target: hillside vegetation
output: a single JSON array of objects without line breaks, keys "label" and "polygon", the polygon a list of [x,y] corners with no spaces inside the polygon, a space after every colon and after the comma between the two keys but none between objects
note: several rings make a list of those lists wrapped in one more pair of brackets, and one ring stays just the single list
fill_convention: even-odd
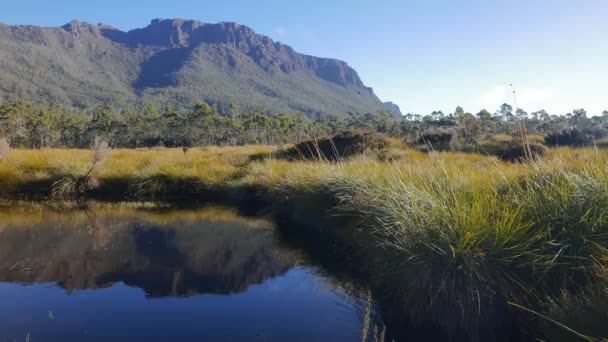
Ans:
[{"label": "hillside vegetation", "polygon": [[365,86],[356,72],[343,61],[299,54],[290,47],[258,34],[248,27],[234,23],[210,24],[192,20],[172,19],[163,20],[155,19],[146,27],[125,32],[104,24],[95,25],[74,21],[61,27],[16,26],[0,25],[0,100],[36,99],[40,103],[56,103],[68,108],[91,109],[99,103],[110,103],[119,107],[153,105],[162,107],[169,106],[179,109],[199,101],[204,101],[217,106],[221,113],[231,113],[231,104],[248,111],[257,110],[263,112],[299,111],[313,117],[321,113],[375,112],[385,107],[370,88]]}]

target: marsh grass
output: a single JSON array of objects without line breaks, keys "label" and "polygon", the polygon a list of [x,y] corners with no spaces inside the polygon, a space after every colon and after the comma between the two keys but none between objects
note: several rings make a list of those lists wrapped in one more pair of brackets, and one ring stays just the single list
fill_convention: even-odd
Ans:
[{"label": "marsh grass", "polygon": [[109,152],[109,144],[103,139],[99,137],[95,137],[94,141],[91,146],[93,154],[92,160],[88,166],[81,163],[68,162],[58,168],[52,169],[50,173],[53,180],[51,194],[52,198],[61,200],[72,199],[81,200],[87,192],[94,190],[99,187],[99,180],[93,174],[105,160]]},{"label": "marsh grass", "polygon": [[374,305],[372,293],[368,289],[367,298],[367,304],[365,309],[365,313],[363,318],[362,331],[361,341],[364,342],[370,341],[375,342],[384,342],[386,338],[386,326],[382,325],[379,330],[378,325],[374,324],[372,318],[372,313],[374,309]]},{"label": "marsh grass", "polygon": [[[367,270],[379,290],[395,304],[400,305],[412,321],[432,320],[435,325],[469,331],[483,330],[483,324],[509,311],[507,301],[517,301],[526,307],[537,307],[543,298],[552,297],[563,292],[574,293],[587,284],[606,281],[593,276],[597,269],[594,260],[604,255],[608,242],[608,161],[606,151],[594,149],[560,149],[550,151],[544,159],[513,164],[480,155],[433,152],[422,156],[413,154],[412,158],[386,162],[371,158],[360,158],[339,163],[299,163],[295,166],[279,160],[271,160],[251,167],[245,181],[268,189],[279,198],[301,201],[303,195],[296,198],[294,194],[327,194],[338,202],[334,210],[326,210],[329,214],[359,217],[364,221],[348,234],[341,233],[342,243],[353,245],[363,257],[358,259],[360,269]],[[488,313],[488,307],[494,305],[494,314]]]},{"label": "marsh grass", "polygon": [[[597,261],[606,259],[608,243],[608,151],[591,148],[580,149],[562,148],[548,150],[544,158],[515,163],[505,162],[496,157],[477,154],[430,151],[425,153],[389,144],[385,152],[390,158],[362,155],[339,161],[292,161],[272,158],[276,148],[262,146],[193,148],[184,153],[182,149],[113,150],[108,153],[106,160],[89,174],[99,182],[97,190],[112,194],[114,199],[162,200],[172,198],[190,201],[221,190],[256,189],[266,200],[276,203],[291,203],[298,206],[324,205],[323,215],[339,215],[358,218],[359,224],[352,227],[325,227],[326,232],[339,228],[338,243],[356,247],[358,264],[352,266],[368,273],[374,288],[402,310],[413,321],[431,320],[438,326],[455,326],[459,329],[478,330],[492,317],[487,308],[493,306],[509,313],[509,301],[536,311],[545,298],[569,298],[583,287],[598,283],[606,289],[607,277],[599,277]],[[94,151],[63,150],[21,151],[15,149],[0,166],[0,193],[3,198],[19,198],[26,183],[41,180],[52,180],[55,188],[73,188],[74,184],[56,183],[60,179],[71,179],[86,172],[94,158]],[[96,192],[84,191],[84,196],[91,196]],[[313,216],[302,219],[319,220]],[[322,203],[320,197],[331,200]]]},{"label": "marsh grass", "polygon": [[82,197],[94,197],[99,193],[112,200],[157,199],[168,193],[185,193],[195,196],[206,190],[227,187],[242,177],[246,171],[252,155],[259,154],[270,155],[276,148],[263,146],[245,146],[243,147],[225,147],[191,148],[186,154],[180,149],[165,149],[107,150],[102,154],[96,152],[96,148],[89,150],[71,150],[55,149],[31,150],[14,150],[6,161],[0,164],[0,195],[6,199],[17,199],[40,193],[52,195],[56,200],[75,200]]}]

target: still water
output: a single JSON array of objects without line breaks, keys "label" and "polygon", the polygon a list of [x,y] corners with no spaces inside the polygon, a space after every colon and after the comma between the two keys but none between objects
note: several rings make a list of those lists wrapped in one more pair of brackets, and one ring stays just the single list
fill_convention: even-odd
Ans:
[{"label": "still water", "polygon": [[209,208],[193,211],[164,211],[125,209],[101,209],[60,213],[36,210],[0,212],[0,341],[173,341],[360,341],[367,300],[352,283],[334,279],[306,261],[299,252],[279,244],[269,221],[244,218],[227,209]]}]

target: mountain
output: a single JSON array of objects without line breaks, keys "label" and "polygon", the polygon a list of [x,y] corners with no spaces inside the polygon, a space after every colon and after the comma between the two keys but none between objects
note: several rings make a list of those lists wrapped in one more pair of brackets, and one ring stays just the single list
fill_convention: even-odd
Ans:
[{"label": "mountain", "polygon": [[398,105],[392,102],[388,101],[383,104],[385,110],[396,115],[401,116],[403,115]]},{"label": "mountain", "polygon": [[103,102],[117,106],[151,104],[163,106],[188,107],[201,100],[216,105],[225,113],[230,104],[236,104],[241,110],[284,111],[301,111],[311,116],[323,113],[372,112],[385,108],[371,88],[365,86],[355,70],[345,62],[333,59],[315,57],[298,53],[292,48],[255,32],[251,28],[235,23],[210,24],[192,20],[172,19],[155,19],[146,27],[125,32],[104,24],[95,25],[74,21],[61,27],[15,26],[0,24],[0,100],[24,99],[45,103],[55,102],[72,108],[85,109]]}]

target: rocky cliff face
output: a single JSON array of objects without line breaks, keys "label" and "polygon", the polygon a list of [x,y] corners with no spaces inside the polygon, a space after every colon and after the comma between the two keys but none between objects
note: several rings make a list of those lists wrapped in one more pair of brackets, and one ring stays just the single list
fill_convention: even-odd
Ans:
[{"label": "rocky cliff face", "polygon": [[401,116],[403,115],[398,105],[392,102],[388,101],[389,102],[384,102],[384,109],[389,112],[399,116]]},{"label": "rocky cliff face", "polygon": [[233,103],[244,109],[260,109],[268,111],[302,111],[310,115],[326,113],[373,112],[384,107],[371,89],[365,86],[355,70],[342,61],[299,54],[294,49],[255,32],[249,27],[233,23],[208,24],[197,21],[177,19],[154,19],[148,27],[125,32],[104,24],[92,25],[75,21],[58,28],[44,28],[33,26],[0,26],[0,100],[23,98],[36,101],[57,102],[71,106],[83,108],[102,102],[129,104],[153,103],[183,107],[202,100],[216,104],[221,108]]}]

